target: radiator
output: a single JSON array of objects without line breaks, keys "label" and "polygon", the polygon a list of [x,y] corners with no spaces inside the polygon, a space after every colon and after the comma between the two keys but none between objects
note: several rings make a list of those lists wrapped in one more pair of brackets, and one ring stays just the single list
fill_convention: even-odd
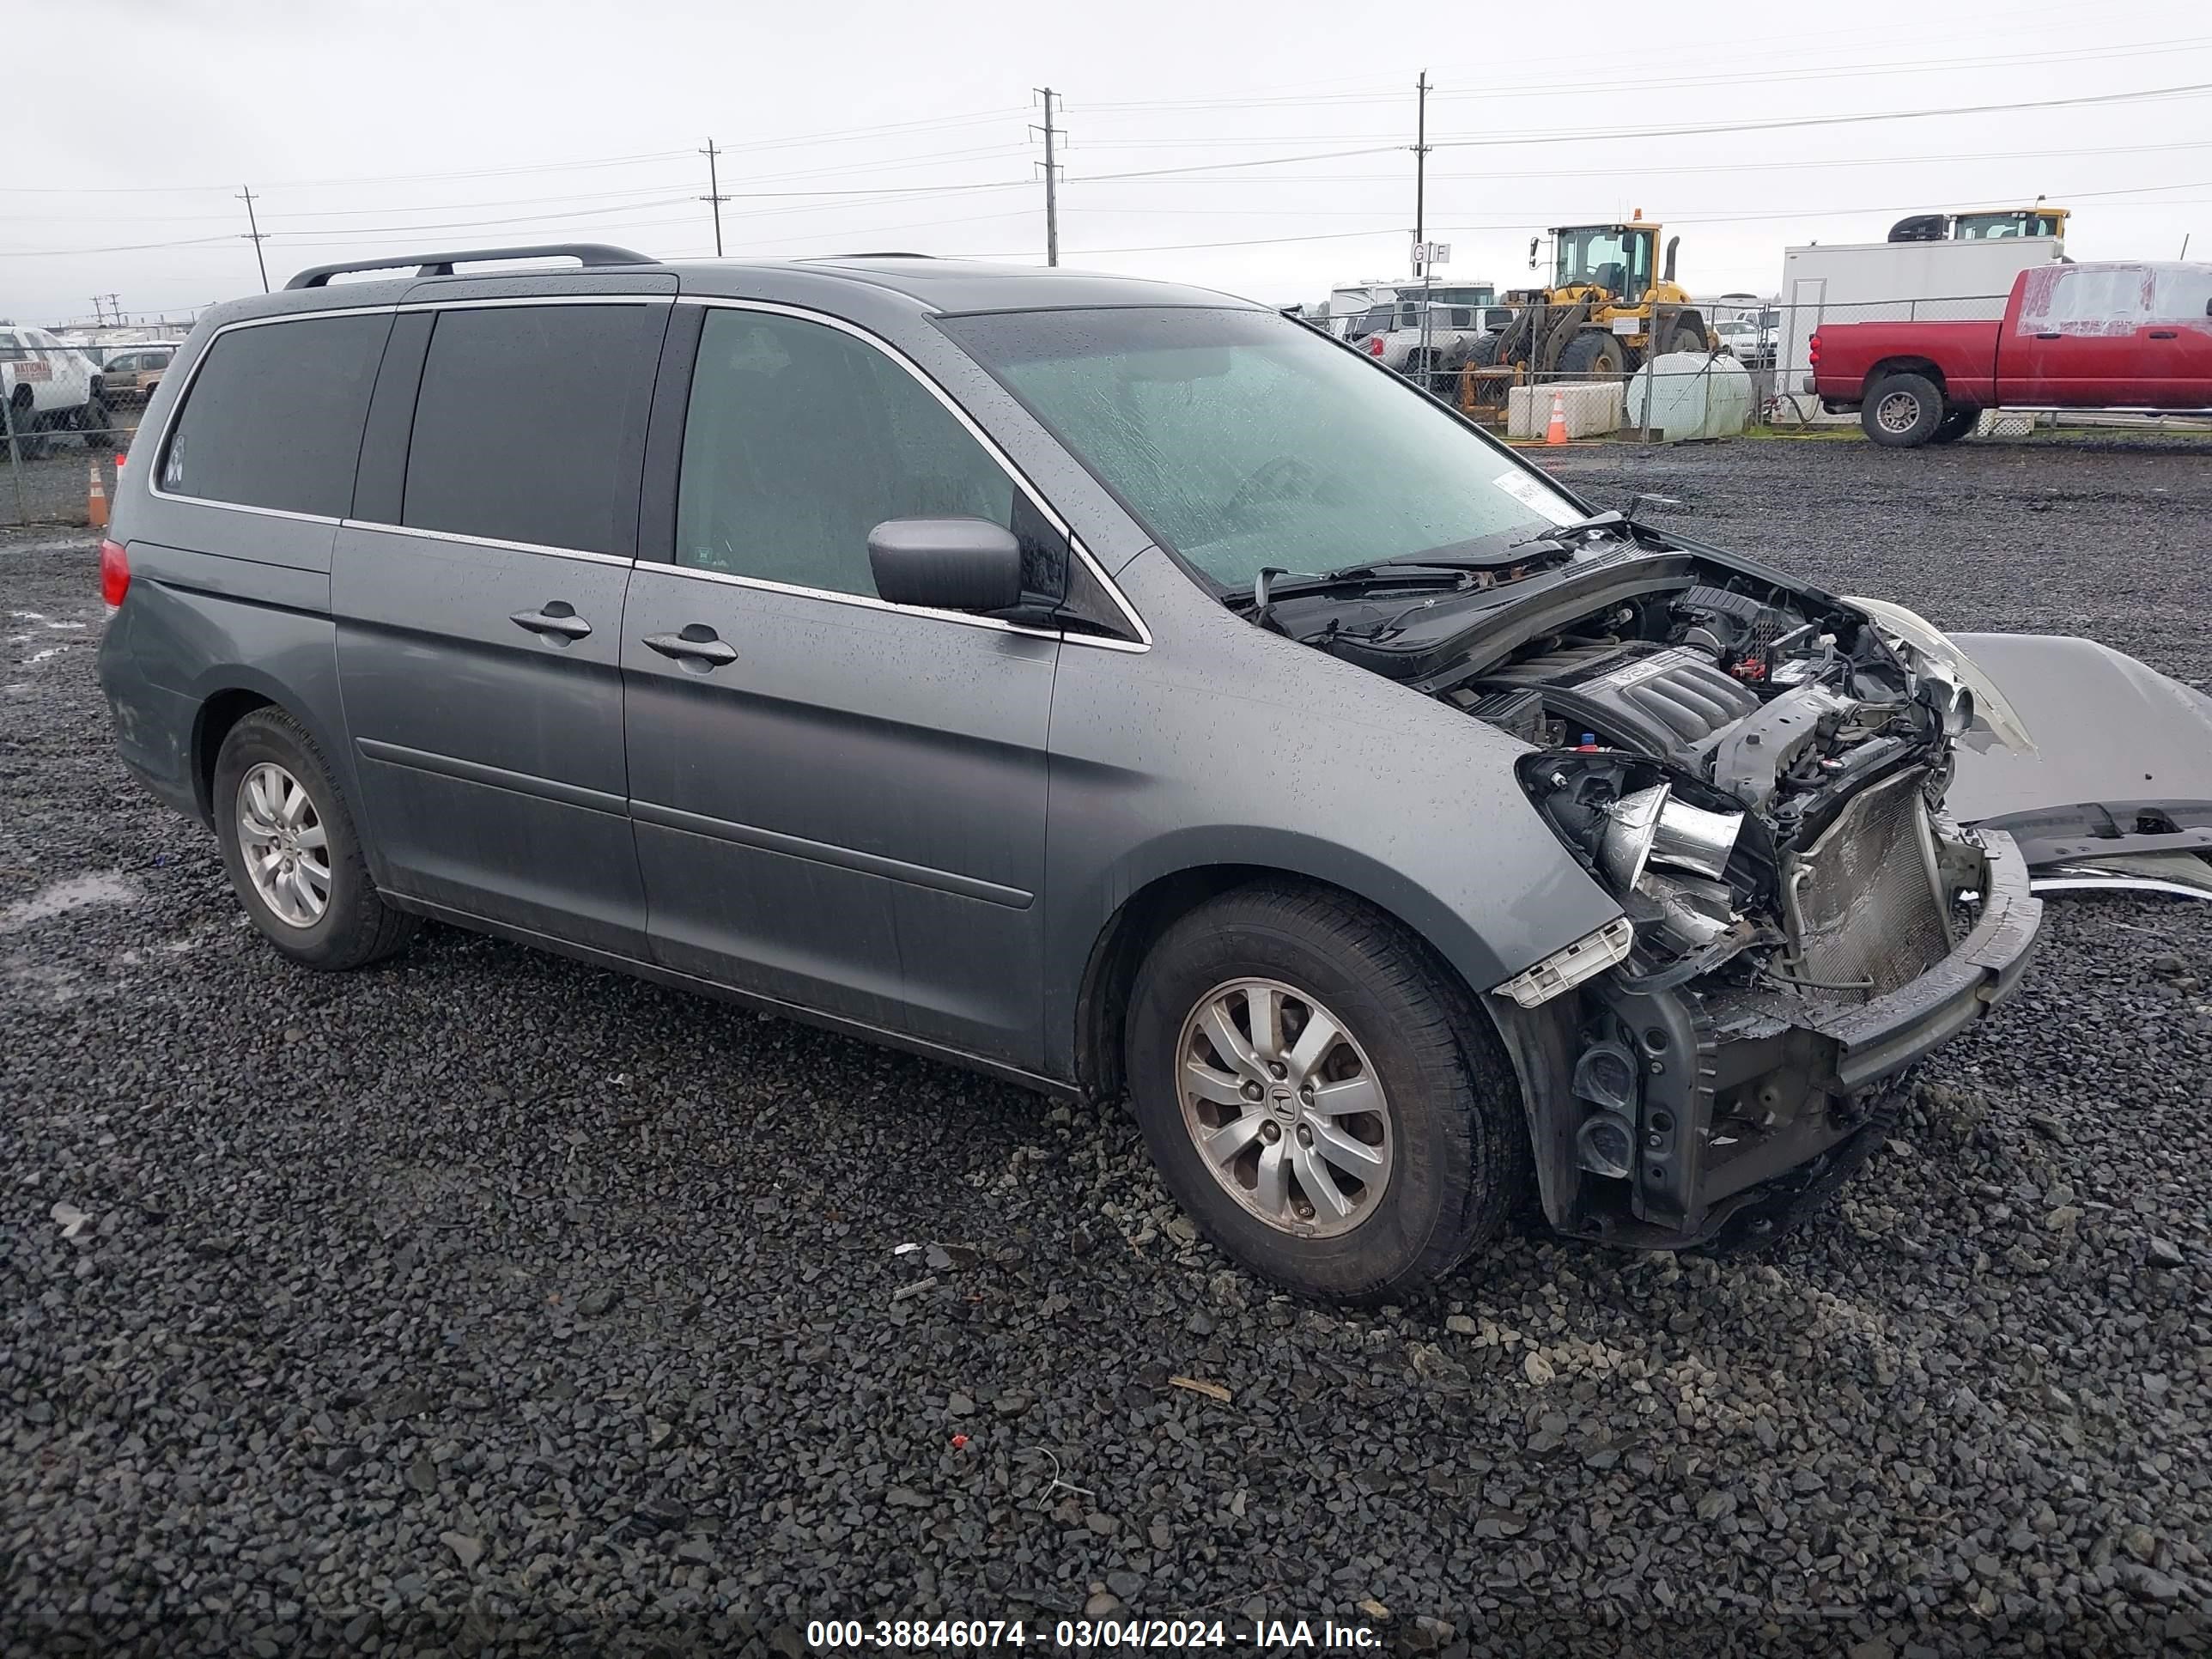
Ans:
[{"label": "radiator", "polygon": [[1875,996],[1895,990],[1942,961],[1951,947],[1947,914],[1936,871],[1932,831],[1922,792],[1925,773],[1915,769],[1869,787],[1851,799],[1830,827],[1797,858],[1784,879],[1785,913],[1798,953],[1796,977],[1820,987],[1863,988]]}]

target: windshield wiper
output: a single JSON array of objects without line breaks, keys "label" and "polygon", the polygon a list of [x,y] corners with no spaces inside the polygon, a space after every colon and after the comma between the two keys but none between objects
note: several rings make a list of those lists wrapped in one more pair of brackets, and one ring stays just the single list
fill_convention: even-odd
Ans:
[{"label": "windshield wiper", "polygon": [[1498,553],[1482,556],[1412,556],[1378,561],[1340,574],[1354,575],[1382,571],[1431,569],[1457,572],[1499,569],[1528,563],[1528,559],[1505,556],[1510,550],[1545,538],[1536,538],[1510,544]]},{"label": "windshield wiper", "polygon": [[1617,526],[1631,535],[1640,527],[1634,514],[1646,503],[1674,507],[1681,504],[1678,499],[1646,492],[1633,496],[1626,510],[1607,509],[1570,523],[1551,527],[1509,545],[1513,548],[1546,542],[1556,542],[1595,531]]},{"label": "windshield wiper", "polygon": [[1626,526],[1631,523],[1618,508],[1607,510],[1567,524],[1550,526],[1537,533],[1509,544],[1509,550],[1538,544],[1549,543],[1564,545],[1565,539],[1595,531],[1617,526]]},{"label": "windshield wiper", "polygon": [[1416,556],[1368,562],[1324,573],[1295,572],[1283,567],[1264,567],[1256,575],[1249,594],[1228,600],[1233,608],[1249,611],[1255,626],[1274,627],[1271,611],[1275,600],[1292,592],[1300,593],[1371,580],[1460,582],[1468,572],[1492,570],[1530,562],[1527,557],[1506,558],[1502,554],[1483,556]]}]

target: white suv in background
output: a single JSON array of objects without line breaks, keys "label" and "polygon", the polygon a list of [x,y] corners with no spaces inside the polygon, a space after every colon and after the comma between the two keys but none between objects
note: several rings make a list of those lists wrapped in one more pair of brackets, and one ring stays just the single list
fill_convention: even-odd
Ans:
[{"label": "white suv in background", "polygon": [[[4,401],[16,448],[26,461],[41,458],[62,432],[81,434],[87,447],[98,447],[106,441],[109,417],[99,373],[83,352],[39,328],[0,325],[0,403]],[[0,440],[0,454],[5,452],[4,440]]]}]

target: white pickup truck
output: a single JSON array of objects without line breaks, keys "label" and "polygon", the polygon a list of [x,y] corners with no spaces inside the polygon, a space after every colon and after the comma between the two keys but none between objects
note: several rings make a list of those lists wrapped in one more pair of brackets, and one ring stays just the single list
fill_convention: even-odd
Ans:
[{"label": "white pickup truck", "polygon": [[[88,356],[42,329],[0,324],[0,396],[16,450],[25,460],[39,459],[66,434],[80,435],[87,447],[98,448],[109,441],[110,415],[102,396],[101,377]],[[0,458],[6,454],[6,429],[0,429]]]}]

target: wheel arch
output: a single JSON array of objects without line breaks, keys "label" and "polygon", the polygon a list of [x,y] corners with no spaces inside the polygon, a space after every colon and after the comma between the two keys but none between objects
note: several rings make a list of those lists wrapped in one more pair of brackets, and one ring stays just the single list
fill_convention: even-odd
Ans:
[{"label": "wheel arch", "polygon": [[192,785],[203,817],[213,822],[213,781],[217,758],[225,739],[239,721],[258,708],[283,707],[264,690],[234,685],[217,691],[201,701],[194,721],[191,741]]},{"label": "wheel arch", "polygon": [[1862,398],[1870,395],[1874,387],[1887,376],[1897,374],[1916,374],[1929,380],[1948,399],[1948,391],[1946,380],[1941,368],[1925,356],[1899,355],[1881,359],[1869,369],[1862,382]]},{"label": "wheel arch", "polygon": [[1245,862],[1194,866],[1161,874],[1129,895],[1101,929],[1085,965],[1075,1008],[1074,1078],[1082,1097],[1096,1103],[1113,1099],[1126,1091],[1123,1036],[1133,989],[1140,964],[1158,939],[1183,915],[1220,894],[1263,882],[1279,882],[1347,897],[1382,915],[1425,949],[1444,988],[1462,1003],[1466,1018],[1486,1023],[1513,1067],[1524,1123],[1534,1150],[1540,1193],[1548,1216],[1565,1215],[1576,1196],[1571,1116],[1546,1110],[1548,1103],[1565,1101],[1572,1053],[1571,998],[1529,1011],[1478,988],[1401,909],[1354,887],[1279,864]]}]

